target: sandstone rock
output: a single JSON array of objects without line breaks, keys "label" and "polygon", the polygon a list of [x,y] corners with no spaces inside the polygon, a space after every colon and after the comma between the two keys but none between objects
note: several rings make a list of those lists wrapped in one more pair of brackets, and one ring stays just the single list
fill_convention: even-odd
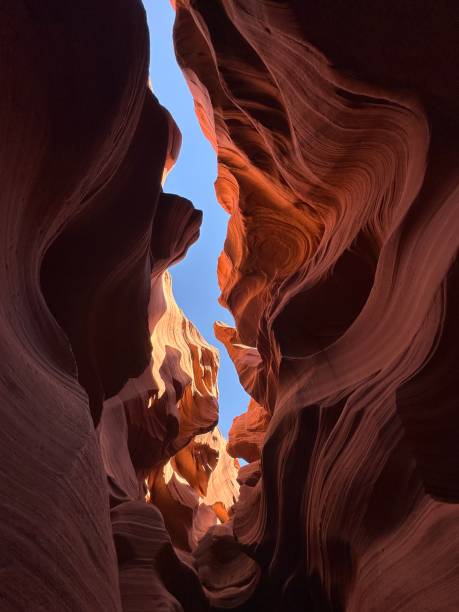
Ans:
[{"label": "sandstone rock", "polygon": [[[0,608],[6,612],[111,612],[236,610],[240,611],[453,612],[459,609],[459,418],[457,413],[459,189],[458,7],[455,2],[357,2],[281,0],[174,0],[176,53],[194,98],[197,117],[218,158],[217,197],[230,216],[226,244],[217,265],[222,304],[234,314],[235,327],[217,323],[214,332],[226,347],[250,401],[247,412],[234,420],[228,444],[218,430],[218,354],[175,303],[168,268],[182,258],[199,235],[201,215],[188,200],[162,191],[180,150],[181,135],[174,121],[148,87],[148,30],[141,0],[83,1],[75,2],[5,0],[0,5],[1,54],[0,141]],[[251,462],[240,468],[237,456]]]},{"label": "sandstone rock", "polygon": [[[222,554],[196,553],[198,571],[215,607],[251,610],[399,610],[454,610],[459,606],[458,445],[457,387],[453,373],[457,365],[457,255],[459,222],[458,89],[449,76],[458,72],[457,7],[452,3],[365,3],[223,0],[219,2],[176,0],[175,51],[194,98],[200,125],[218,155],[217,198],[230,215],[226,243],[218,265],[221,301],[234,315],[235,329],[217,324],[216,333],[228,349],[244,387],[269,416],[261,456],[261,477],[257,463],[244,468],[230,532],[213,531],[208,551],[217,551],[230,540],[235,559],[245,551],[259,567],[258,574],[248,567],[231,600],[233,559]],[[257,424],[250,433],[250,421],[256,415],[252,409],[234,422],[229,449],[255,460],[262,439]]]}]

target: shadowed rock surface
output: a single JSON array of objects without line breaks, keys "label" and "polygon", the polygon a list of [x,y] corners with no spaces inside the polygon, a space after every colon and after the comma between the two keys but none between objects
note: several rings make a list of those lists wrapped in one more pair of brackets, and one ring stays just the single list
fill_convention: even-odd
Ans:
[{"label": "shadowed rock surface", "polygon": [[459,608],[459,426],[457,379],[458,354],[459,132],[459,11],[455,2],[206,0],[176,0],[175,42],[178,59],[194,97],[197,116],[218,157],[217,198],[230,215],[226,245],[217,265],[222,303],[234,314],[235,328],[216,322],[215,334],[224,344],[251,399],[246,413],[234,419],[227,444],[218,429],[218,354],[175,303],[168,268],[181,259],[198,236],[202,216],[187,199],[163,193],[162,186],[180,151],[179,128],[147,87],[149,42],[145,14],[140,0],[82,0],[78,2],[3,0],[0,4],[0,179],[0,611],[117,612],[236,610],[241,611],[454,612]]},{"label": "shadowed rock surface", "polygon": [[217,198],[230,216],[226,243],[218,265],[221,301],[234,314],[236,330],[218,323],[216,333],[232,357],[242,385],[252,397],[247,414],[234,419],[228,449],[252,462],[240,471],[241,490],[231,523],[203,540],[195,554],[198,570],[214,609],[266,610],[453,611],[459,607],[459,443],[457,372],[457,318],[459,199],[458,132],[459,74],[458,8],[455,2],[297,2],[176,0],[175,45],[178,59],[194,97],[198,118],[218,157]]},{"label": "shadowed rock surface", "polygon": [[[177,557],[159,511],[147,502],[146,478],[197,435],[212,431],[218,419],[217,384],[218,355],[175,305],[166,268],[181,258],[198,236],[202,214],[183,198],[162,193],[161,182],[172,167],[180,147],[180,133],[168,112],[162,108],[147,86],[149,42],[145,13],[140,1],[62,3],[49,0],[40,3],[6,0],[0,7],[2,93],[0,97],[0,167],[2,186],[0,209],[0,322],[0,609],[6,611],[107,612],[138,609],[205,610],[208,606],[196,573],[187,559]],[[224,492],[227,485],[237,495],[236,468],[228,456],[233,472],[218,468],[225,449],[204,439],[199,443],[203,451],[212,447],[212,461],[205,478],[220,473],[221,495],[213,494],[210,509],[215,524],[219,521],[215,506],[223,516],[234,499]]]},{"label": "shadowed rock surface", "polygon": [[[147,95],[148,39],[144,12],[140,2],[123,0],[64,4],[50,0],[41,3],[7,0],[0,6],[0,69],[2,88],[0,99],[0,170],[1,174],[0,233],[0,355],[0,607],[4,610],[121,610],[115,551],[111,534],[105,480],[93,423],[99,418],[102,397],[145,368],[149,351],[147,319],[150,232],[167,148],[168,131],[165,114],[151,94]],[[148,160],[148,173],[140,154],[142,149]]]}]

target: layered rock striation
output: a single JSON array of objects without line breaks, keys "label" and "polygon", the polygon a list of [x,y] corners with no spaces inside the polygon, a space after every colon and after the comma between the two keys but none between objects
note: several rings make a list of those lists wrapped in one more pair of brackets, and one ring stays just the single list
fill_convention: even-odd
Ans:
[{"label": "layered rock striation", "polygon": [[80,2],[65,6],[52,0],[41,3],[7,0],[1,3],[0,18],[2,93],[0,97],[0,165],[2,187],[0,209],[0,321],[0,517],[0,607],[4,610],[121,610],[116,556],[111,531],[105,477],[94,427],[100,415],[103,396],[122,386],[127,378],[139,374],[148,362],[149,345],[146,309],[148,304],[149,254],[152,227],[169,134],[163,111],[152,95],[147,93],[148,39],[144,12],[139,2]]},{"label": "layered rock striation", "polygon": [[[200,529],[225,521],[238,492],[236,467],[215,427],[218,419],[217,354],[174,303],[168,267],[183,257],[199,234],[201,215],[188,200],[162,192],[162,184],[178,154],[181,136],[173,120],[147,87],[149,42],[145,13],[140,1],[58,3],[8,0],[0,5],[2,95],[0,99],[0,169],[2,180],[0,237],[0,609],[5,611],[108,612],[158,608],[166,610],[207,610],[208,603],[188,555]],[[170,536],[160,509],[159,473],[167,468],[180,479],[176,486],[193,504],[170,492],[171,500],[192,517],[186,531],[190,541],[182,552],[173,532]],[[170,473],[164,485],[172,489]]]},{"label": "layered rock striation", "polygon": [[[140,376],[127,382],[119,394],[105,402],[98,430],[102,458],[107,477],[114,537],[117,549],[123,610],[148,610],[155,602],[166,610],[208,610],[208,603],[199,581],[191,554],[200,540],[210,527],[228,522],[239,492],[237,462],[226,452],[226,442],[216,426],[218,415],[218,398],[217,375],[219,360],[217,350],[208,344],[175,303],[170,274],[160,267],[152,266],[149,318],[152,348],[150,364]],[[167,228],[170,234],[181,225],[177,223]],[[189,212],[193,209],[189,203],[182,209]],[[186,215],[190,219],[200,219],[194,215]],[[163,262],[170,263],[168,256]]]},{"label": "layered rock striation", "polygon": [[222,303],[234,314],[235,330],[218,324],[216,334],[225,344],[251,400],[248,412],[233,422],[228,449],[252,462],[240,471],[241,493],[231,523],[203,540],[195,555],[199,573],[214,609],[275,610],[456,610],[459,604],[458,394],[455,373],[457,366],[457,255],[459,222],[458,91],[459,48],[456,30],[459,15],[455,3],[336,2],[176,0],[175,44],[178,59],[194,97],[198,118],[218,157],[217,198],[230,215],[225,245],[218,267]]},{"label": "layered rock striation", "polygon": [[175,303],[169,269],[198,237],[201,215],[186,198],[164,193],[162,186],[178,155],[181,138],[174,121],[148,88],[148,30],[141,0],[55,1],[4,0],[0,5],[1,54],[0,153],[0,610],[106,612],[238,610],[243,611],[456,611],[459,607],[459,420],[457,412],[459,176],[458,12],[454,2],[315,2],[252,0],[174,0],[176,53],[193,94],[198,118],[218,157],[217,198],[230,216],[226,244],[217,265],[222,304],[234,314],[235,328],[217,322],[214,333],[226,347],[250,401],[247,412],[234,420],[227,444],[218,429],[218,354]]}]

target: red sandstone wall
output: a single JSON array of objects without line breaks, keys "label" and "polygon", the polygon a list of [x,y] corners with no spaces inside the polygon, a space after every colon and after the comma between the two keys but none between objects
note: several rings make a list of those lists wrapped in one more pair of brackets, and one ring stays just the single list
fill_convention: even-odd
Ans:
[{"label": "red sandstone wall", "polygon": [[228,448],[255,462],[240,471],[241,495],[233,519],[234,548],[225,579],[221,550],[227,546],[228,531],[202,544],[196,555],[198,570],[213,605],[227,609],[245,603],[244,610],[454,610],[459,606],[458,503],[457,331],[457,254],[459,222],[458,147],[458,70],[457,7],[452,3],[308,2],[224,0],[217,2],[176,0],[175,44],[179,62],[191,88],[202,128],[218,154],[217,198],[230,215],[227,237],[218,268],[222,303],[233,312],[237,328],[216,327],[251,398],[248,412],[234,421]]},{"label": "red sandstone wall", "polygon": [[[178,58],[194,96],[198,118],[218,157],[217,197],[230,216],[226,244],[217,266],[222,302],[234,315],[236,328],[216,323],[216,335],[225,345],[251,398],[247,412],[234,420],[227,447],[218,429],[218,354],[175,304],[168,270],[198,237],[201,214],[184,198],[163,193],[161,184],[179,153],[181,134],[148,88],[148,31],[140,0],[74,2],[6,0],[0,4],[0,174],[0,610],[11,611],[137,612],[142,610],[347,611],[453,612],[459,608],[458,421],[457,411],[458,281],[458,18],[456,2],[321,2],[233,0],[176,0],[175,42]],[[237,456],[250,461],[238,471]]]}]

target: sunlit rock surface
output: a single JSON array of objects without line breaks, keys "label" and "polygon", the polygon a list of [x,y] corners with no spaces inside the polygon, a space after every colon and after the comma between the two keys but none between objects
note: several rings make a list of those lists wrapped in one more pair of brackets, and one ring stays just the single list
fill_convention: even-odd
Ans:
[{"label": "sunlit rock surface", "polygon": [[112,492],[112,502],[116,503],[121,489],[133,499],[144,498],[148,489],[148,496],[153,502],[155,485],[159,478],[167,484],[174,475],[187,483],[186,491],[195,499],[204,498],[208,505],[222,503],[227,513],[237,498],[237,462],[226,453],[226,442],[216,426],[218,416],[218,396],[217,377],[219,358],[217,350],[207,342],[175,302],[170,274],[165,270],[158,279],[152,274],[150,306],[150,328],[152,348],[150,365],[138,378],[129,380],[118,395],[107,400],[98,430],[102,453],[109,481],[116,483]]},{"label": "sunlit rock surface", "polygon": [[[106,401],[98,429],[101,451],[109,486],[112,521],[120,573],[120,586],[123,610],[148,610],[154,601],[168,610],[205,610],[208,606],[208,599],[201,587],[191,554],[210,527],[228,522],[239,492],[238,463],[226,452],[226,442],[215,425],[218,418],[218,399],[217,376],[219,358],[216,349],[207,343],[177,305],[173,295],[171,277],[157,259],[153,265],[149,311],[149,320],[152,348],[150,365],[138,378],[129,380],[117,396]],[[198,236],[200,216],[196,216],[190,203],[177,199],[184,217],[175,216],[175,224],[161,226],[174,238],[174,228],[181,228],[188,239],[177,252],[178,241],[172,240],[172,250],[164,251],[163,265],[168,265],[184,254],[191,241]]]},{"label": "sunlit rock surface", "polygon": [[181,138],[173,119],[148,88],[148,30],[140,0],[83,0],[76,2],[5,0],[0,3],[0,177],[0,610],[7,612],[118,612],[234,610],[244,611],[455,612],[459,607],[459,428],[457,383],[459,282],[456,256],[459,239],[458,135],[458,7],[455,2],[372,2],[233,0],[176,0],[176,52],[193,94],[199,120],[218,157],[217,197],[230,216],[227,240],[218,264],[222,303],[234,314],[235,328],[217,322],[215,332],[231,356],[241,384],[251,397],[247,412],[235,419],[227,443],[218,430],[218,355],[175,303],[168,268],[181,259],[199,234],[201,215],[189,201],[161,189],[179,154]]},{"label": "sunlit rock surface", "polygon": [[241,383],[252,397],[248,412],[233,422],[228,450],[254,462],[240,470],[241,492],[231,523],[211,529],[194,554],[199,575],[214,608],[250,610],[451,611],[459,609],[459,424],[457,380],[458,356],[458,268],[455,261],[459,239],[458,123],[459,11],[456,3],[259,1],[251,0],[176,0],[175,45],[178,59],[193,94],[201,127],[218,155],[217,198],[230,215],[226,244],[217,266],[222,302],[234,314],[236,330],[218,323],[216,331],[234,361]]},{"label": "sunlit rock surface", "polygon": [[229,521],[232,508],[238,497],[239,487],[237,480],[238,464],[226,453],[226,442],[217,428],[207,434],[198,435],[185,447],[181,450],[163,467],[150,475],[148,482],[150,499],[162,512],[168,531],[176,548],[189,552],[193,551],[199,541],[205,534],[209,527]]},{"label": "sunlit rock surface", "polygon": [[[218,418],[217,383],[218,355],[174,304],[167,268],[180,259],[199,234],[201,215],[186,199],[162,193],[162,185],[178,154],[181,136],[173,120],[147,87],[149,45],[145,11],[138,0],[64,2],[7,0],[0,5],[0,70],[2,89],[0,100],[0,356],[0,610],[7,612],[107,612],[149,610],[206,610],[209,606],[190,555],[200,533],[226,520],[238,493],[237,468],[215,426]],[[177,552],[147,483],[179,451],[194,445],[212,458],[185,471],[183,486],[196,496],[196,516],[190,526],[190,549]]]}]

